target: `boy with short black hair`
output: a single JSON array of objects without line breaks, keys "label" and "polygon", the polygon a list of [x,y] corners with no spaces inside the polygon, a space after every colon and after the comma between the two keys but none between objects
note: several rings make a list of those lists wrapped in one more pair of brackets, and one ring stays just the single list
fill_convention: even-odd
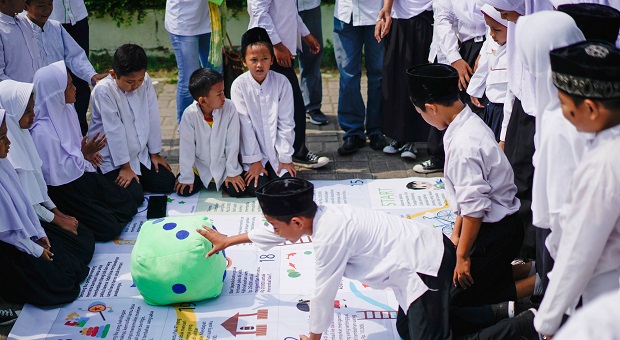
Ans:
[{"label": "boy with short black hair", "polygon": [[140,46],[133,44],[124,44],[116,50],[109,75],[96,85],[92,93],[92,116],[89,129],[89,136],[99,133],[107,135],[108,143],[100,152],[103,158],[100,168],[102,173],[122,187],[128,189],[138,204],[142,203],[144,196],[143,191],[158,193],[169,193],[174,190],[175,178],[168,163],[159,154],[162,149],[160,118],[156,94],[147,70],[147,57],[145,51]]},{"label": "boy with short black hair", "polygon": [[32,83],[35,72],[42,66],[38,47],[32,31],[27,21],[24,17],[16,14],[24,10],[25,0],[0,0],[0,81],[10,79],[22,82],[28,82]]},{"label": "boy with short black hair", "polygon": [[440,130],[445,130],[444,141],[446,158],[445,169],[445,185],[451,205],[457,216],[451,238],[457,250],[457,254],[452,301],[455,305],[479,305],[519,299],[532,294],[534,286],[534,278],[513,278],[512,262],[518,254],[523,237],[523,231],[518,212],[520,205],[510,165],[488,126],[459,99],[459,73],[451,66],[440,64],[423,64],[407,70],[410,98],[417,110],[428,123]]},{"label": "boy with short black hair", "polygon": [[597,297],[607,292],[616,291],[620,288],[620,262],[617,257],[620,246],[620,212],[618,205],[620,194],[620,159],[616,157],[620,144],[620,51],[608,42],[586,41],[551,51],[550,56],[553,81],[557,88],[563,114],[580,132],[588,133],[589,137],[583,157],[574,174],[566,202],[562,208],[559,217],[562,233],[548,287],[535,320],[535,326],[540,333],[548,335],[556,334],[566,310],[575,308],[580,300],[584,307]]},{"label": "boy with short black hair", "polygon": [[266,30],[260,27],[256,27],[249,30],[242,36],[241,49],[242,60],[249,70],[234,81],[231,88],[231,98],[239,114],[241,129],[241,162],[245,171],[244,177],[249,194],[253,196],[256,189],[268,182],[279,177],[296,176],[296,170],[293,161],[295,132],[294,111],[294,100],[291,86],[287,78],[281,74],[270,70],[275,57],[273,46]]},{"label": "boy with short black hair", "polygon": [[232,197],[239,197],[244,195],[246,186],[242,176],[242,169],[239,161],[240,125],[238,113],[233,103],[224,97],[224,77],[216,71],[208,68],[202,68],[195,71],[190,77],[188,86],[190,93],[195,100],[193,104],[186,108],[182,116],[179,128],[180,142],[179,168],[180,172],[175,189],[181,196],[189,196],[199,191],[203,185],[206,189],[212,181],[218,191],[223,185],[224,190]]},{"label": "boy with short black hair", "polygon": [[[25,16],[32,31],[39,50],[41,61],[41,67],[46,66],[57,61],[64,60],[70,70],[78,77],[87,83],[95,83],[104,78],[106,74],[97,74],[90,62],[85,52],[69,34],[57,20],[48,20],[53,10],[53,0],[26,0],[25,10],[26,12]],[[88,127],[86,116],[89,98],[77,98],[84,99],[86,103],[76,103],[76,107],[84,108],[78,114],[82,134],[86,134]]]}]

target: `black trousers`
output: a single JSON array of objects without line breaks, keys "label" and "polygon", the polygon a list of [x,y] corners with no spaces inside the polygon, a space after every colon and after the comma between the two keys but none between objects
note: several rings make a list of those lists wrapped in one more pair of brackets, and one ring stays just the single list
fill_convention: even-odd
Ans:
[{"label": "black trousers", "polygon": [[[91,90],[90,89],[89,83],[79,78],[70,72],[73,79],[73,82],[76,87],[76,101],[74,105],[77,112],[81,130],[83,135],[86,135],[88,129],[88,125],[86,115],[89,106]],[[63,24],[63,26],[70,35],[85,52],[88,58],[89,56],[89,28],[88,17],[87,17],[79,21],[74,25],[68,24]]]},{"label": "black trousers", "polygon": [[285,76],[289,81],[292,87],[294,103],[294,119],[295,125],[294,129],[295,135],[293,146],[294,150],[294,156],[301,157],[305,156],[308,151],[305,144],[306,130],[306,112],[303,97],[297,76],[294,67],[283,67],[279,65],[275,61],[271,67],[272,70]]},{"label": "black trousers", "polygon": [[514,181],[517,188],[517,196],[521,202],[521,207],[519,211],[523,224],[525,235],[520,257],[525,258],[535,258],[536,237],[536,233],[532,224],[532,213],[531,209],[532,199],[533,175],[534,171],[532,160],[535,149],[534,143],[535,125],[535,117],[529,115],[524,111],[520,100],[517,98],[514,103],[505,138],[505,153],[512,167],[514,174]]},{"label": "black trousers", "polygon": [[253,184],[246,186],[246,191],[247,195],[254,197],[256,196],[256,190],[269,182],[278,178],[287,178],[292,176],[288,172],[282,176],[278,176],[270,163],[271,162],[267,162],[265,166],[265,170],[267,170],[268,174],[267,176],[260,176],[257,184],[255,187]]},{"label": "black trousers", "polygon": [[384,42],[384,54],[382,70],[381,130],[386,136],[401,142],[420,142],[427,141],[430,125],[426,123],[410,101],[405,73],[407,69],[427,62],[433,33],[433,11],[425,11],[416,16],[408,19],[393,19],[391,29]]},{"label": "black trousers", "polygon": [[459,287],[452,287],[452,305],[457,306],[474,306],[484,304],[493,304],[516,299],[516,289],[512,273],[512,261],[518,256],[523,238],[522,224],[519,215],[515,213],[506,217],[497,223],[482,223],[479,231],[470,251],[471,265],[470,271],[474,281],[473,285],[466,289]]},{"label": "black trousers", "polygon": [[548,274],[553,268],[554,260],[551,256],[545,244],[545,242],[551,231],[550,229],[546,229],[534,227],[536,238],[536,271],[541,280],[542,287],[543,289],[542,296],[536,296],[536,300],[541,300],[547,287],[549,283],[549,279]]},{"label": "black trousers", "polygon": [[495,103],[489,102],[485,108],[484,117],[484,121],[494,133],[497,142],[500,142],[501,127],[503,120],[504,115],[503,113],[504,103]]},{"label": "black trousers", "polygon": [[[175,178],[174,174],[162,166],[159,166],[159,171],[157,172],[153,169],[148,168],[142,164],[140,164],[141,175],[139,176],[139,184],[135,179],[130,182],[126,189],[131,195],[133,199],[138,206],[141,205],[144,199],[144,191],[155,193],[167,194],[173,192],[176,178]],[[114,183],[120,172],[120,168],[109,172],[103,175],[108,179]]]},{"label": "black trousers", "polygon": [[128,192],[103,176],[95,172],[85,172],[81,177],[69,183],[59,186],[48,186],[48,194],[58,207],[58,209],[69,215],[73,216],[94,234],[95,240],[104,242],[112,240],[119,235],[127,224],[137,212],[137,205]]},{"label": "black trousers", "polygon": [[[445,159],[445,152],[443,144],[443,138],[445,130],[441,131],[431,126],[429,133],[427,148],[428,148],[428,154],[437,159],[441,163],[443,163]],[[479,55],[484,41],[476,42],[472,39],[461,43],[459,50],[461,56],[469,65],[473,70],[475,62]],[[461,91],[459,95],[461,100],[466,104],[469,105],[473,112],[482,117],[484,113],[484,109],[478,108],[471,103],[470,97],[465,91]]]},{"label": "black trousers", "polygon": [[47,261],[19,251],[15,246],[0,241],[0,271],[5,276],[0,282],[0,298],[7,302],[24,304],[28,303],[39,306],[54,306],[69,303],[75,300],[80,294],[80,284],[87,276],[89,272],[88,263],[94,251],[94,239],[89,230],[79,227],[77,236],[60,229],[43,221],[42,224],[50,241],[54,261]]},{"label": "black trousers", "polygon": [[[191,196],[200,191],[204,186],[201,179],[198,175],[194,174],[193,190],[190,192],[189,187],[185,187],[183,191],[178,195],[185,197]],[[226,187],[225,183],[220,187],[231,197],[237,198],[246,195],[247,188],[241,191],[236,191],[233,185],[227,186]],[[214,191],[216,188],[215,183],[211,182],[208,186],[209,190],[211,187]],[[243,179],[245,174],[245,170],[241,175]]]},{"label": "black trousers", "polygon": [[423,281],[430,289],[421,296],[410,305],[405,316],[403,309],[399,307],[396,324],[399,335],[403,340],[450,339],[521,339],[522,331],[515,319],[497,320],[490,305],[486,305],[471,307],[453,307],[451,301],[451,291],[453,274],[456,262],[456,251],[454,246],[448,238],[443,236],[444,252],[441,266],[436,277],[418,274]]}]

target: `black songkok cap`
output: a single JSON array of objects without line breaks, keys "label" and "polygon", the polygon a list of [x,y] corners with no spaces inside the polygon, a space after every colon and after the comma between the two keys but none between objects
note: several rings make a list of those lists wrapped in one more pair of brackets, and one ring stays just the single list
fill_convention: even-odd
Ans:
[{"label": "black songkok cap", "polygon": [[577,4],[566,4],[558,6],[558,10],[571,16],[575,21],[578,27],[582,32],[587,40],[603,40],[614,44],[618,38],[618,34],[620,29],[620,11],[614,8],[600,4],[588,3],[579,3]]},{"label": "black songkok cap", "polygon": [[241,41],[241,51],[244,56],[245,54],[245,50],[248,45],[258,42],[266,42],[272,45],[272,43],[267,32],[264,28],[260,27],[254,27],[245,32],[242,36]]},{"label": "black songkok cap", "polygon": [[553,82],[557,88],[571,95],[594,99],[605,99],[620,98],[620,51],[612,44],[601,41],[585,41],[554,50],[550,52],[550,58]]},{"label": "black songkok cap", "polygon": [[450,66],[442,64],[423,64],[414,67],[407,70],[407,81],[410,100],[414,103],[426,103],[436,101],[448,96],[453,96],[459,93],[458,87],[459,75],[456,69]]},{"label": "black songkok cap", "polygon": [[304,212],[312,206],[313,202],[314,187],[312,183],[306,180],[295,178],[280,178],[267,183],[256,191],[256,196],[263,212],[266,215],[277,217],[280,216],[290,216]]}]

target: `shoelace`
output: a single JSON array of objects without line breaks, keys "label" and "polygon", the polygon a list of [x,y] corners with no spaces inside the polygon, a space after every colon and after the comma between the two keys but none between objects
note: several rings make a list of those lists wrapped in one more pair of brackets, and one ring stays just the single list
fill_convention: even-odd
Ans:
[{"label": "shoelace", "polygon": [[311,161],[317,161],[319,157],[319,156],[311,152],[308,152],[307,157],[308,160]]},{"label": "shoelace", "polygon": [[6,310],[0,310],[0,316],[3,317],[12,317],[13,315],[13,311],[9,309],[4,309]]}]

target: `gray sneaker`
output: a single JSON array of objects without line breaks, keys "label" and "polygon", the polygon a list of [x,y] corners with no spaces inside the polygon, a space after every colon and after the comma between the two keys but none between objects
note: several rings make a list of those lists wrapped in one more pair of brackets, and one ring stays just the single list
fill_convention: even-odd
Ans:
[{"label": "gray sneaker", "polygon": [[401,149],[401,158],[408,158],[414,160],[417,158],[417,150],[412,142],[409,142],[404,145]]}]

